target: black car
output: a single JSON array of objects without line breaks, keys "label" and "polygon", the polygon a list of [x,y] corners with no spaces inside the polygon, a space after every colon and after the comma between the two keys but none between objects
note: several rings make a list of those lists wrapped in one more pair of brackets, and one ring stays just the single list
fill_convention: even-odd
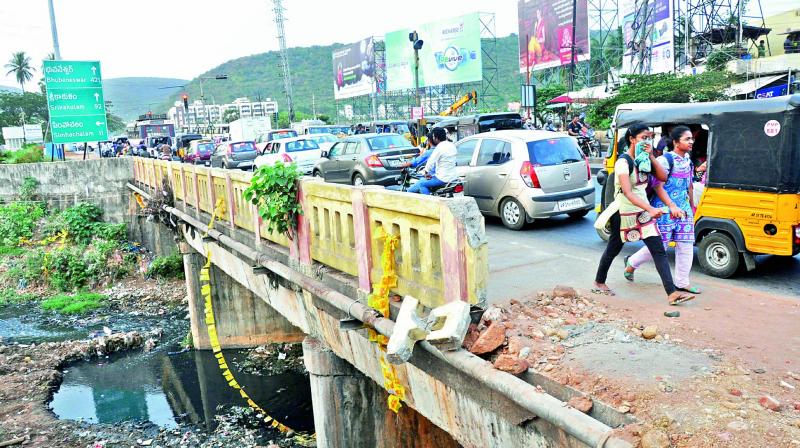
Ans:
[{"label": "black car", "polygon": [[371,133],[351,136],[333,145],[329,151],[323,151],[321,158],[312,171],[314,176],[324,178],[327,182],[346,183],[357,185],[382,185],[387,186],[397,184],[400,177],[403,164],[419,154],[419,150],[401,135],[392,133]]}]

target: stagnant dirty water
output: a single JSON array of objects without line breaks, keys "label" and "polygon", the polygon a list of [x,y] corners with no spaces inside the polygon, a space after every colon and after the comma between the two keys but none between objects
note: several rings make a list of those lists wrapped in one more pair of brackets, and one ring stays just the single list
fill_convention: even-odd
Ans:
[{"label": "stagnant dirty water", "polygon": [[[189,330],[188,321],[179,316],[144,316],[134,313],[88,318],[67,318],[37,311],[28,307],[8,306],[0,309],[0,342],[25,344],[85,339],[103,332],[104,326],[115,331],[145,331],[160,327],[164,333],[156,348],[147,354],[140,350],[71,364],[64,368],[63,380],[48,406],[59,419],[75,420],[90,423],[106,423],[135,422],[155,425],[164,429],[173,429],[182,424],[195,425],[210,431],[215,428],[215,416],[227,413],[233,407],[247,407],[237,391],[229,387],[211,351],[181,351],[180,343]],[[313,419],[309,380],[307,376],[294,372],[265,376],[242,372],[236,367],[247,357],[246,350],[225,350],[224,354],[236,378],[255,402],[277,419],[296,431],[313,432]]]}]

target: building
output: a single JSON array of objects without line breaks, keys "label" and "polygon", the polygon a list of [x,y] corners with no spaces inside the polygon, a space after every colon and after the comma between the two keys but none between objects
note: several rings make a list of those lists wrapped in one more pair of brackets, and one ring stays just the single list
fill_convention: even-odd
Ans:
[{"label": "building", "polygon": [[800,8],[796,8],[765,18],[765,27],[772,29],[767,38],[771,55],[776,56],[785,54],[784,47],[784,42],[787,37],[787,33],[794,31],[800,32]]},{"label": "building", "polygon": [[211,126],[216,130],[224,126],[223,118],[227,110],[234,110],[238,112],[239,118],[254,117],[270,117],[273,122],[277,122],[278,106],[277,102],[268,98],[264,101],[251,101],[245,97],[241,97],[228,104],[205,104],[198,100],[188,105],[188,113],[184,115],[184,109],[182,101],[176,101],[167,114],[177,128],[186,131],[206,130]]}]

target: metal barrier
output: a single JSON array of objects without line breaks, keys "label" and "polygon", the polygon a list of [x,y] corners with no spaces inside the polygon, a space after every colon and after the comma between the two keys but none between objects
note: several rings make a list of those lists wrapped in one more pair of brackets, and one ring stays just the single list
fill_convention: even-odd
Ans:
[{"label": "metal barrier", "polygon": [[389,191],[379,187],[355,187],[326,183],[308,177],[301,181],[299,197],[303,210],[294,239],[268,232],[255,206],[244,199],[243,192],[250,184],[252,173],[208,168],[174,162],[137,158],[134,162],[134,177],[139,186],[155,192],[163,188],[165,179],[172,191],[176,206],[188,212],[192,209],[210,213],[220,198],[225,206],[225,220],[229,226],[253,233],[256,246],[264,239],[288,248],[292,257],[301,264],[309,266],[315,261],[358,278],[359,289],[366,293],[381,276],[382,233],[400,235],[400,243],[395,257],[398,277],[397,294],[415,296],[425,306],[433,308],[454,300],[461,300],[481,306],[485,301],[488,272],[488,251],[482,217],[472,198],[447,199]]}]

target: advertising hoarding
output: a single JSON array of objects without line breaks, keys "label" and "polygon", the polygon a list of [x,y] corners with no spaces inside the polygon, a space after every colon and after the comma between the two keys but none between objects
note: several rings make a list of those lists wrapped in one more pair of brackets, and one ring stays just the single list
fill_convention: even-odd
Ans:
[{"label": "advertising hoarding", "polygon": [[674,71],[674,33],[672,3],[670,0],[623,0],[619,4],[622,23],[623,39],[625,46],[622,72],[626,74],[654,74]]},{"label": "advertising hoarding", "polygon": [[[526,73],[529,67],[531,71],[567,65],[571,63],[572,34],[573,30],[572,21],[572,12],[573,0],[518,0],[519,47],[519,64],[521,73]],[[576,4],[575,43],[575,62],[585,61],[590,58],[589,24],[587,0],[577,0]]]},{"label": "advertising hoarding", "polygon": [[[419,53],[419,87],[438,85],[478,82],[482,80],[482,61],[479,13],[471,13],[466,15],[424,24],[415,29],[424,44]],[[414,50],[408,36],[414,30],[410,28],[387,33],[385,37],[386,55],[387,87],[389,91],[414,88]]]},{"label": "advertising hoarding", "polygon": [[342,99],[371,94],[376,92],[375,75],[375,63],[374,42],[373,38],[369,37],[358,42],[335,49],[332,54],[334,81],[334,99]]}]

